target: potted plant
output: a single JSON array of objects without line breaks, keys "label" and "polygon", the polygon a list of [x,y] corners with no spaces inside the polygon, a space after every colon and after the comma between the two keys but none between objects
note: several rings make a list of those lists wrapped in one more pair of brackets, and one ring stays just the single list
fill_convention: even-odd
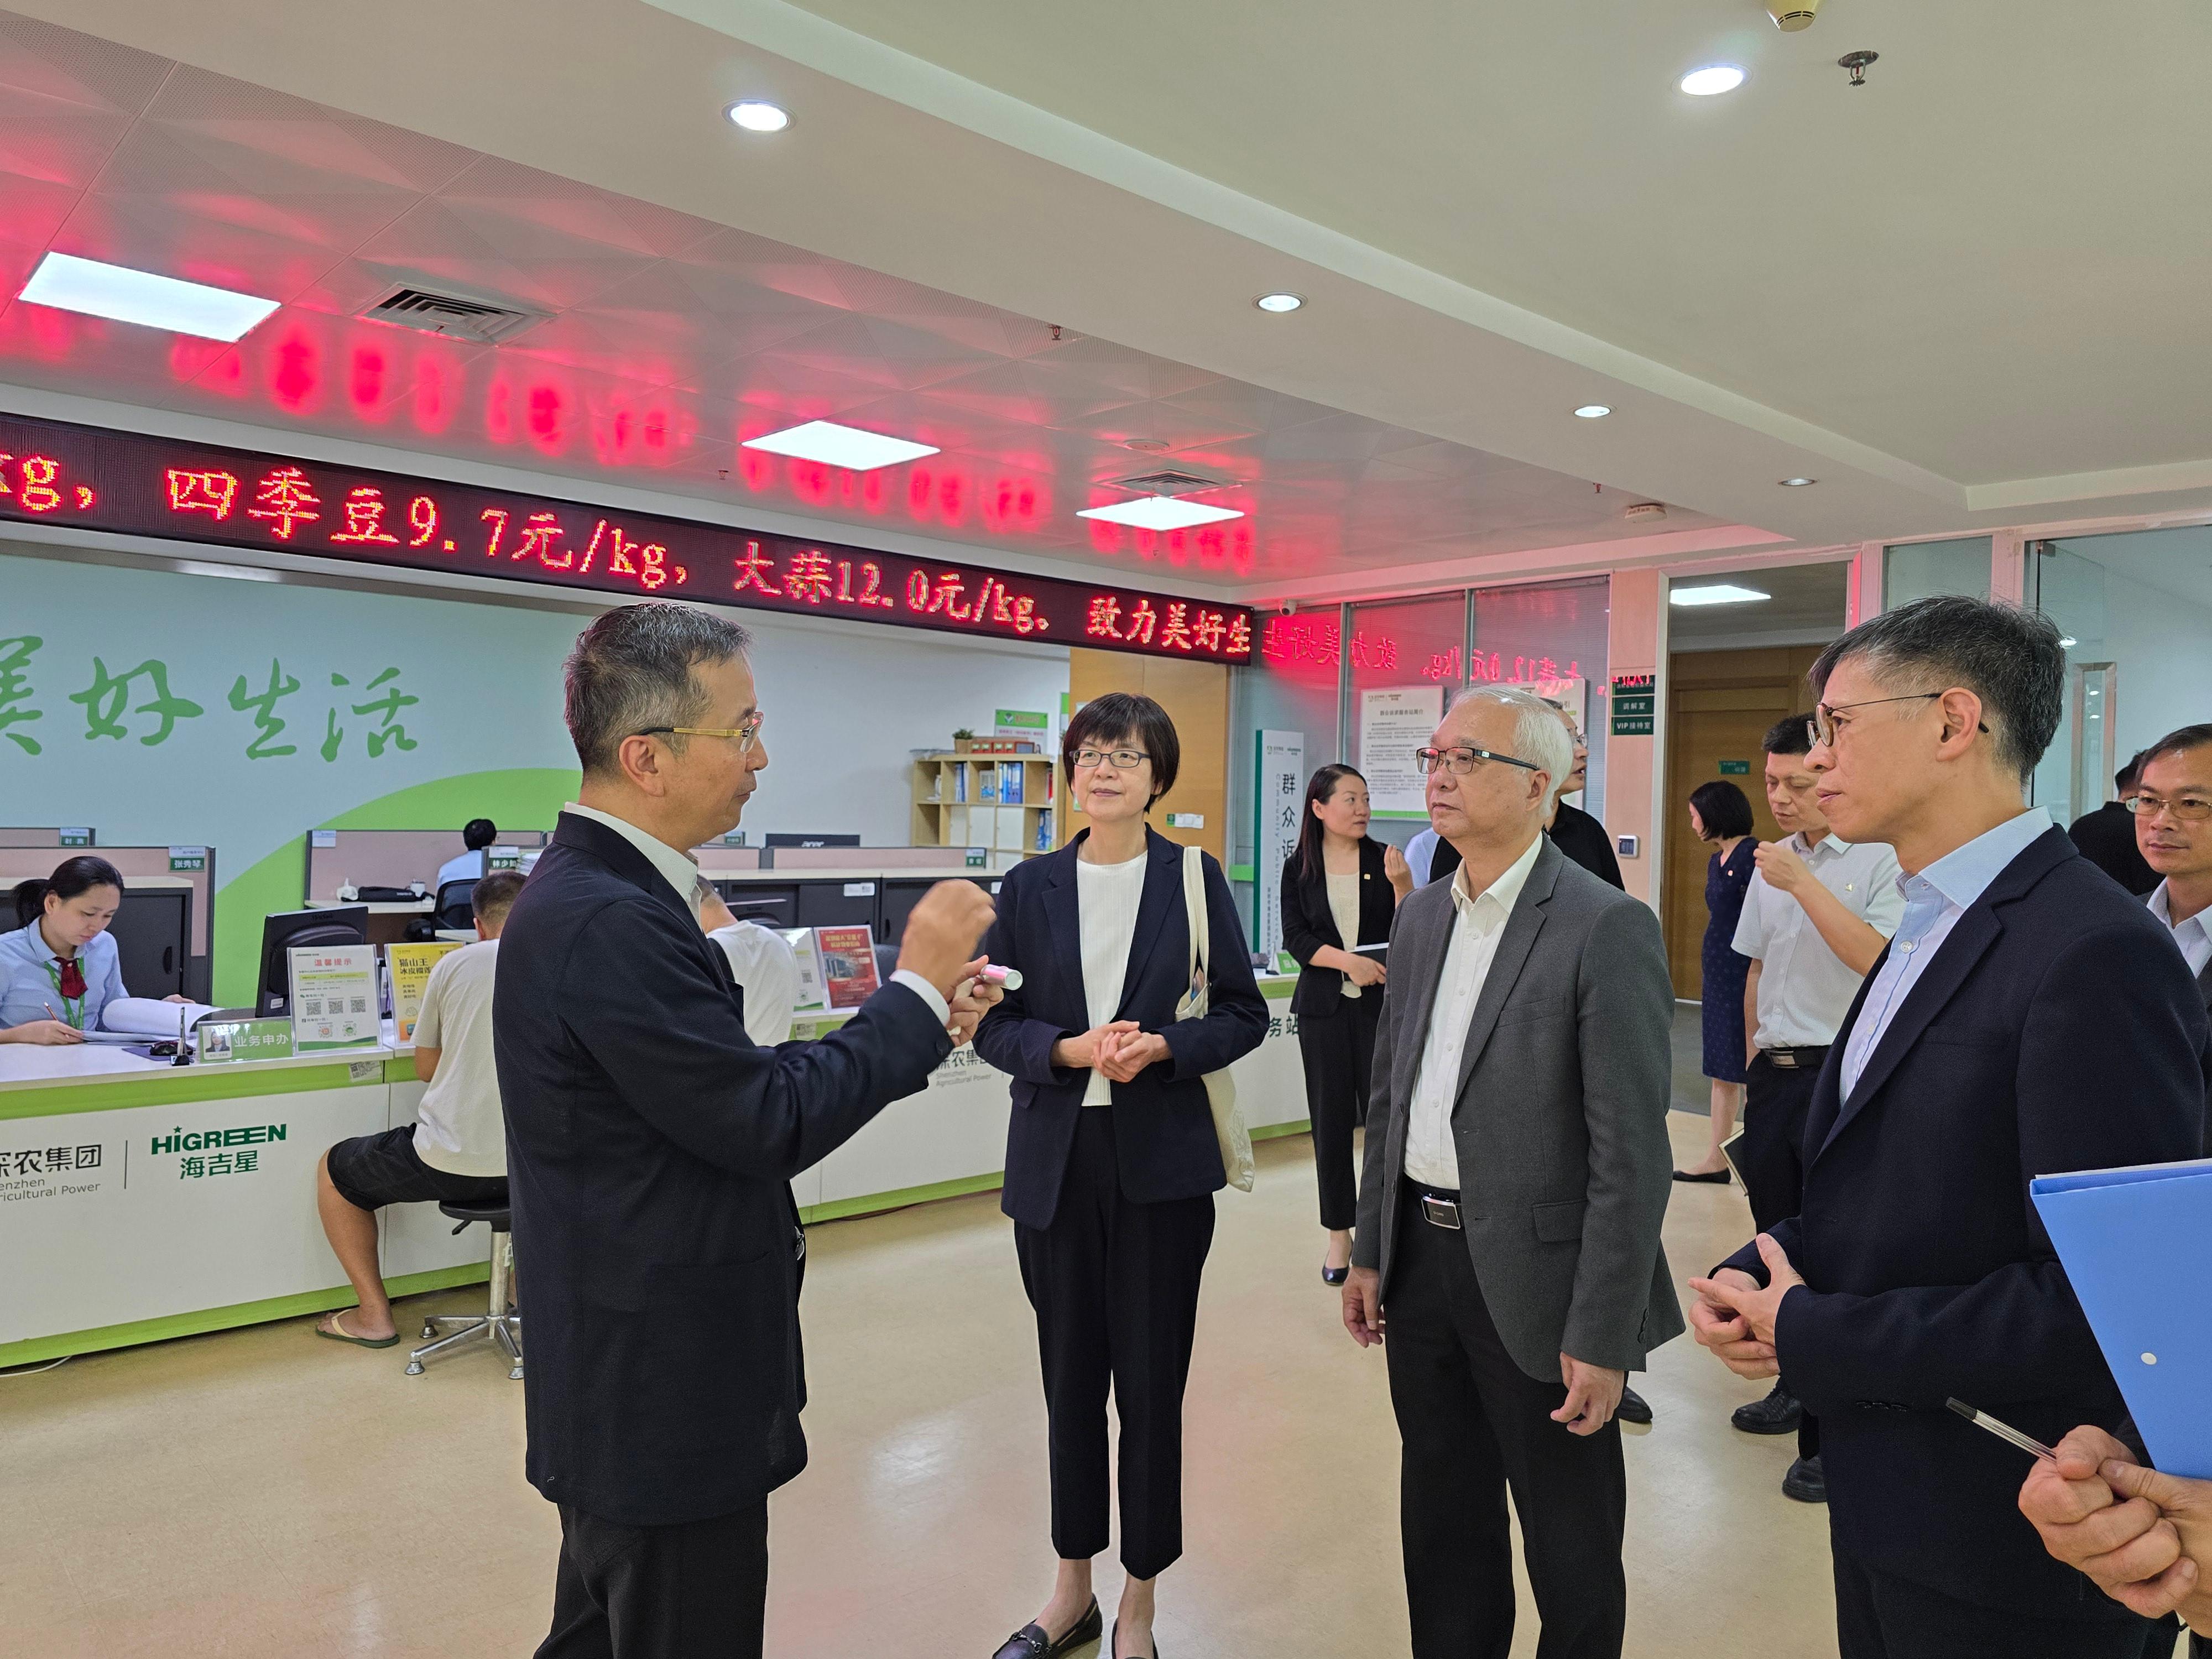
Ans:
[{"label": "potted plant", "polygon": [[954,731],[953,735],[956,753],[969,753],[975,738],[973,731],[963,726]]}]

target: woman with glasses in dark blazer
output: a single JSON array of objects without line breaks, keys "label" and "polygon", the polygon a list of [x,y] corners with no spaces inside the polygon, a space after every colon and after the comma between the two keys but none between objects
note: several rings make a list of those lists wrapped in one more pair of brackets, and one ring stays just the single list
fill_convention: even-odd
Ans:
[{"label": "woman with glasses in dark blazer", "polygon": [[1071,803],[1091,823],[1060,852],[1024,861],[1006,876],[983,953],[1023,976],[976,1031],[976,1051],[1014,1080],[1001,1208],[1012,1218],[1022,1278],[1036,1316],[1048,1418],[1052,1540],[1059,1565],[1054,1591],[1041,1613],[998,1650],[998,1659],[1054,1659],[1099,1638],[1102,1620],[1091,1589],[1091,1559],[1109,1545],[1107,1396],[1110,1387],[1120,1423],[1119,1489],[1125,1582],[1109,1659],[1152,1659],[1156,1578],[1181,1555],[1181,1419],[1201,1278],[1224,1173],[1204,1078],[1259,1046],[1267,1025],[1233,899],[1218,862],[1201,854],[1208,943],[1206,1016],[1178,1022],[1175,1012],[1193,983],[1182,848],[1146,827],[1148,808],[1174,784],[1180,746],[1167,713],[1149,698],[1115,692],[1083,705],[1068,724],[1061,757]]},{"label": "woman with glasses in dark blazer", "polygon": [[1357,1194],[1352,1138],[1364,1118],[1374,1044],[1386,978],[1384,952],[1374,947],[1388,945],[1397,905],[1414,887],[1404,854],[1367,835],[1371,810],[1364,775],[1348,766],[1332,764],[1317,769],[1308,783],[1299,842],[1282,869],[1280,901],[1283,945],[1302,968],[1292,997],[1313,1134],[1322,1224],[1329,1235],[1321,1276],[1328,1285],[1342,1285],[1347,1274]]}]

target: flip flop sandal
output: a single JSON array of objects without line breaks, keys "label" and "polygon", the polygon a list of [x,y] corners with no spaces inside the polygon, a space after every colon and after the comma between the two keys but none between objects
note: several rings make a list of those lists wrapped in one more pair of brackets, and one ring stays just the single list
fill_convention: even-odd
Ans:
[{"label": "flip flop sandal", "polygon": [[350,1344],[371,1349],[385,1349],[397,1345],[401,1338],[397,1331],[388,1337],[374,1339],[346,1334],[340,1322],[343,1310],[327,1315],[327,1328],[325,1321],[319,1321],[314,1328],[317,1335],[325,1339]]}]

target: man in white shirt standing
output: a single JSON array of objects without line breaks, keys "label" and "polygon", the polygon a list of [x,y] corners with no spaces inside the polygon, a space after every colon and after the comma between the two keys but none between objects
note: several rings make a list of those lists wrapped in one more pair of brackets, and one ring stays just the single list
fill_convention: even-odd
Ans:
[{"label": "man in white shirt standing", "polygon": [[370,1348],[388,1348],[399,1340],[380,1270],[375,1212],[389,1203],[504,1200],[507,1194],[504,1127],[493,1048],[491,1005],[499,935],[524,880],[520,872],[501,871],[480,879],[471,896],[479,940],[441,957],[429,976],[415,1033],[416,1075],[428,1085],[417,1108],[416,1123],[339,1142],[329,1149],[319,1167],[318,1204],[325,1234],[358,1297],[358,1309],[329,1313],[317,1326],[318,1335]]},{"label": "man in white shirt standing", "polygon": [[1422,754],[1431,823],[1462,856],[1456,874],[1413,893],[1401,908],[1376,1052],[1363,1180],[1343,1317],[1360,1346],[1382,1341],[1402,1446],[1401,1525],[1415,1659],[1502,1654],[1511,1644],[1515,1610],[1507,1492],[1520,1522],[1547,1659],[1619,1659],[1625,1630],[1625,1467],[1617,1415],[1628,1374],[1684,1327],[1659,1240],[1673,1167],[1667,1128],[1673,999],[1660,929],[1652,911],[1572,862],[1541,832],[1573,750],[1553,708],[1519,690],[1481,686],[1462,695]]},{"label": "man in white shirt standing", "polygon": [[2163,880],[2147,899],[2151,912],[2168,927],[2212,1010],[2212,724],[2202,724],[2179,728],[2153,744],[2142,763],[2138,793],[2127,803],[2134,818],[2139,851]]},{"label": "man in white shirt standing", "polygon": [[[1786,839],[1760,845],[1731,948],[1752,960],[1745,994],[1747,1056],[1745,1126],[1734,1158],[1745,1182],[1757,1231],[1765,1231],[1798,1212],[1802,1190],[1806,1114],[1822,1066],[1865,976],[1894,933],[1904,906],[1895,852],[1884,842],[1849,843],[1834,836],[1816,798],[1817,775],[1808,767],[1810,716],[1793,714],[1777,723],[1765,736],[1765,781],[1768,808]],[[1815,1428],[1805,1424],[1801,1405],[1779,1379],[1767,1397],[1736,1409],[1731,1420],[1740,1431],[1765,1436],[1799,1432],[1799,1454],[1784,1479],[1783,1492],[1798,1501],[1817,1503],[1826,1499]]]}]

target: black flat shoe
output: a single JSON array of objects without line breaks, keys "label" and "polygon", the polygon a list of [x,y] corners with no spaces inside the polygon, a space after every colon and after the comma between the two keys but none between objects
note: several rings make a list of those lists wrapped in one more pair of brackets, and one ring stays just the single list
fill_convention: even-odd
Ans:
[{"label": "black flat shoe", "polygon": [[1653,1420],[1653,1412],[1650,1405],[1632,1389],[1625,1387],[1615,1415],[1621,1422],[1649,1425]]},{"label": "black flat shoe", "polygon": [[[1118,1644],[1118,1618],[1113,1628],[1113,1634],[1101,1659],[1115,1659]],[[1156,1637],[1153,1640],[1152,1659],[1159,1659]]]},{"label": "black flat shoe", "polygon": [[1730,1171],[1724,1169],[1717,1171],[1694,1173],[1678,1170],[1673,1170],[1672,1179],[1677,1182],[1707,1184],[1726,1184],[1731,1180]]},{"label": "black flat shoe", "polygon": [[1779,1381],[1767,1396],[1739,1407],[1732,1413],[1732,1425],[1741,1431],[1756,1435],[1774,1436],[1796,1432],[1802,1417],[1802,1406]]},{"label": "black flat shoe", "polygon": [[1031,1622],[1015,1633],[995,1654],[993,1659],[1059,1659],[1094,1641],[1101,1635],[1103,1616],[1095,1597],[1076,1625],[1057,1643],[1052,1642],[1040,1626]]},{"label": "black flat shoe", "polygon": [[1333,1269],[1324,1265],[1322,1269],[1322,1276],[1325,1284],[1333,1286],[1340,1286],[1345,1284],[1348,1278],[1349,1267]]},{"label": "black flat shoe", "polygon": [[1827,1498],[1824,1471],[1820,1455],[1808,1458],[1799,1458],[1793,1462],[1782,1484],[1782,1492],[1785,1497],[1799,1502],[1809,1504],[1826,1504]]}]

